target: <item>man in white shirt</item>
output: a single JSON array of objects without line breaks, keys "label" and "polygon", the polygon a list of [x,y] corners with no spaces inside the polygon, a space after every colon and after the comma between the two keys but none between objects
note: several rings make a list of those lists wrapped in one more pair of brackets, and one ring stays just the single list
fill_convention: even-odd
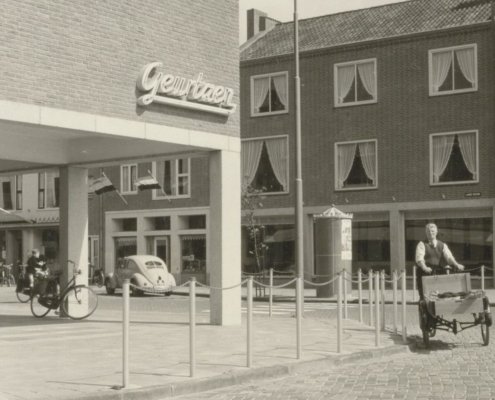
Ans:
[{"label": "man in white shirt", "polygon": [[422,276],[434,274],[445,274],[445,266],[452,266],[460,271],[464,271],[464,266],[456,261],[447,245],[437,239],[438,229],[434,223],[428,223],[426,226],[426,234],[427,240],[419,242],[416,248],[416,253],[415,260],[418,267],[418,289],[421,300],[423,298],[422,281]]}]

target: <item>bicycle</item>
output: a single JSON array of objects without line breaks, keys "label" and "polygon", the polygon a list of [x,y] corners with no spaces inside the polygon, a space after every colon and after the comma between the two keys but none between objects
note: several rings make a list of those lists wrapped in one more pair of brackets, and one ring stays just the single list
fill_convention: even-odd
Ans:
[{"label": "bicycle", "polygon": [[52,310],[57,310],[60,306],[66,316],[74,320],[81,320],[88,317],[93,314],[97,307],[98,303],[98,297],[94,291],[86,285],[82,284],[76,284],[76,277],[82,273],[73,261],[68,260],[68,263],[73,265],[73,276],[65,288],[59,294],[57,289],[58,285],[52,278],[52,280],[57,286],[54,288],[49,281],[44,290],[35,289],[31,298],[31,311],[33,315],[38,318],[44,317]]},{"label": "bicycle", "polygon": [[[26,271],[26,266],[19,263],[18,267],[18,275],[16,287],[16,296],[20,303],[26,303],[30,301],[32,294],[32,288],[30,287],[30,283]],[[34,277],[34,285],[37,285],[39,278],[35,273]]]},{"label": "bicycle", "polygon": [[0,286],[4,286],[5,285],[9,287],[11,286],[15,286],[16,284],[14,276],[12,271],[13,267],[12,263],[7,265],[4,265],[0,266]]}]

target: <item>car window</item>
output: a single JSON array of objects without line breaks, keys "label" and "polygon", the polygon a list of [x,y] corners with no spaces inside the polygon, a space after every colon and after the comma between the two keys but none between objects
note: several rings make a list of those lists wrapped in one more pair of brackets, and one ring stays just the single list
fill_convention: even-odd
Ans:
[{"label": "car window", "polygon": [[132,270],[137,271],[138,269],[138,268],[135,262],[131,260],[128,260],[127,267],[128,268]]},{"label": "car window", "polygon": [[154,268],[160,269],[164,269],[163,264],[157,261],[150,261],[152,260],[145,262],[147,269],[156,269]]}]

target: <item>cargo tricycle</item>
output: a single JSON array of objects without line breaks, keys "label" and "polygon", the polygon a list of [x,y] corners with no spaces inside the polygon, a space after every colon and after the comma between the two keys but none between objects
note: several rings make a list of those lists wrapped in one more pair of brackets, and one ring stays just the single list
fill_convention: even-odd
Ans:
[{"label": "cargo tricycle", "polygon": [[429,347],[430,338],[435,336],[437,330],[449,331],[455,334],[471,327],[480,326],[482,342],[485,346],[489,344],[489,329],[492,324],[492,319],[488,297],[483,290],[472,290],[470,273],[456,273],[454,274],[426,276],[422,276],[423,290],[423,297],[419,302],[419,321],[425,347]]}]

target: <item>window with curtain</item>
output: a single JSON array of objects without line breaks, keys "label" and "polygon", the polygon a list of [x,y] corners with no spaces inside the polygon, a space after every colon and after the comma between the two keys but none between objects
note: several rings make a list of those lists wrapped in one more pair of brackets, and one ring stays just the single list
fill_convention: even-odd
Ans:
[{"label": "window with curtain", "polygon": [[[60,184],[59,171],[49,171],[51,172],[39,173],[38,176],[38,209],[51,208],[55,208],[59,207],[60,195]],[[22,191],[21,194],[22,197]]]},{"label": "window with curtain", "polygon": [[259,190],[265,193],[284,193],[288,192],[288,170],[289,166],[288,147],[288,140],[287,136],[282,136],[278,137],[273,137],[257,139],[247,139],[242,141],[241,153],[242,159],[242,181],[244,186],[250,186],[254,189]]},{"label": "window with curtain", "polygon": [[251,102],[252,116],[286,113],[288,110],[288,72],[281,72],[255,76],[251,77]]},{"label": "window with curtain", "polygon": [[335,144],[335,186],[337,190],[370,189],[377,188],[377,140],[362,141],[344,142]]},{"label": "window with curtain", "polygon": [[477,131],[468,131],[466,132],[460,132],[436,134],[430,135],[430,184],[436,185],[456,183],[467,183],[478,182],[478,135]]},{"label": "window with curtain", "polygon": [[429,50],[429,59],[430,95],[439,95],[477,90],[477,48],[475,44],[441,49]]},{"label": "window with curtain", "polygon": [[153,164],[153,173],[160,185],[162,189],[154,189],[154,198],[158,199],[176,197],[190,197],[191,187],[191,163],[189,158],[181,158],[177,159],[158,161]]},{"label": "window with curtain", "polygon": [[335,99],[335,105],[338,106],[372,103],[377,102],[377,89],[376,58],[369,60],[365,60],[342,63],[334,65],[334,77]]},{"label": "window with curtain", "polygon": [[133,194],[137,193],[136,183],[137,179],[137,171],[138,169],[137,164],[129,164],[125,165],[121,165],[121,194]]}]

